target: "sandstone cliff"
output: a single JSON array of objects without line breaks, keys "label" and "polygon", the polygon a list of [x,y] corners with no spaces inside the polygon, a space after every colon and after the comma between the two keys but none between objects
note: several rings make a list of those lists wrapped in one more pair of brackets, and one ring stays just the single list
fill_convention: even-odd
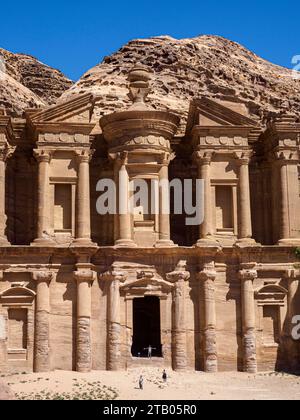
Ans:
[{"label": "sandstone cliff", "polygon": [[22,54],[14,54],[5,50],[0,48],[0,70],[2,70],[0,74],[0,106],[4,106],[11,115],[21,115],[24,109],[28,108],[32,108],[50,105],[56,102],[59,97],[72,85],[72,81],[66,78],[61,72],[50,67],[40,62],[33,57]]},{"label": "sandstone cliff", "polygon": [[186,119],[190,101],[194,98],[203,95],[218,100],[245,104],[246,112],[252,117],[263,122],[270,116],[288,108],[300,116],[300,80],[294,80],[291,70],[269,63],[238,44],[218,36],[200,36],[195,38],[178,40],[167,36],[162,36],[149,39],[140,39],[130,42],[114,54],[105,58],[102,63],[88,71],[79,81],[63,94],[62,99],[66,99],[77,93],[91,91],[99,97],[97,103],[96,116],[122,108],[128,101],[127,97],[126,78],[129,70],[136,61],[148,65],[153,69],[155,74],[152,93],[149,97],[151,103],[160,108],[173,110],[183,117],[182,122]]},{"label": "sandstone cliff", "polygon": [[6,383],[4,383],[1,379],[0,382],[0,400],[11,400],[15,399],[15,396],[13,392]]},{"label": "sandstone cliff", "polygon": [[94,116],[95,122],[102,115],[122,108],[128,104],[127,76],[128,72],[136,62],[148,65],[154,70],[154,79],[149,99],[156,108],[173,110],[182,117],[182,132],[183,132],[190,101],[194,98],[204,95],[210,98],[226,102],[229,107],[239,102],[244,104],[245,113],[263,123],[270,117],[288,109],[300,116],[300,80],[295,80],[291,70],[273,64],[259,57],[239,44],[217,36],[200,36],[195,38],[179,40],[166,36],[133,40],[112,55],[104,58],[103,62],[91,69],[74,85],[59,72],[41,63],[32,57],[19,54],[12,54],[0,49],[0,53],[5,57],[7,72],[6,81],[0,80],[0,105],[6,106],[10,112],[20,113],[24,108],[42,106],[54,103],[61,94],[59,101],[67,100],[77,93],[93,92],[97,98]]}]

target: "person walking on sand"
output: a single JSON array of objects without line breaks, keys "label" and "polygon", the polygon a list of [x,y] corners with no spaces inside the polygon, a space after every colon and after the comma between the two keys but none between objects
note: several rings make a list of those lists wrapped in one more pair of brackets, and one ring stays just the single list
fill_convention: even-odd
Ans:
[{"label": "person walking on sand", "polygon": [[152,351],[157,349],[155,348],[150,345],[146,348],[143,349],[148,351],[148,358],[151,359],[152,357]]},{"label": "person walking on sand", "polygon": [[167,374],[165,369],[163,372],[162,378],[165,383],[167,382]]},{"label": "person walking on sand", "polygon": [[142,374],[139,379],[139,389],[142,390],[143,390],[143,386],[144,380]]}]

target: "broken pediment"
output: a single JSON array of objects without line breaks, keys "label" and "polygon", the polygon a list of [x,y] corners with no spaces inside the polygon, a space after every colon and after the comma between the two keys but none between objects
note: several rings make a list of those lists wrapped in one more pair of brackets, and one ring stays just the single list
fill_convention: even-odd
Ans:
[{"label": "broken pediment", "polygon": [[137,279],[125,282],[120,288],[127,293],[142,294],[146,295],[149,294],[156,294],[167,293],[172,290],[173,284],[163,279],[155,273],[147,271],[142,271],[137,274]]},{"label": "broken pediment", "polygon": [[[207,98],[202,98],[192,101],[190,107],[187,125],[187,134],[189,134],[195,126],[199,127],[222,127],[226,126],[231,127],[257,127],[257,123],[255,121],[244,115],[244,111],[243,104],[240,105],[241,109],[241,113],[234,110],[227,106]],[[234,109],[238,109],[237,105]]]},{"label": "broken pediment", "polygon": [[3,291],[0,295],[0,301],[2,305],[7,306],[23,306],[32,305],[33,301],[35,297],[36,293],[30,289],[20,284],[14,284],[9,288]]},{"label": "broken pediment", "polygon": [[257,300],[259,305],[260,304],[272,304],[274,303],[283,305],[288,292],[285,288],[278,284],[269,284],[261,287],[257,290],[255,292],[255,297]]},{"label": "broken pediment", "polygon": [[68,101],[54,105],[44,109],[40,109],[36,111],[28,111],[26,114],[30,120],[33,125],[40,123],[71,123],[75,124],[80,123],[90,123],[94,107],[94,102],[95,100],[93,94],[87,93],[89,94],[77,95],[72,99]]}]

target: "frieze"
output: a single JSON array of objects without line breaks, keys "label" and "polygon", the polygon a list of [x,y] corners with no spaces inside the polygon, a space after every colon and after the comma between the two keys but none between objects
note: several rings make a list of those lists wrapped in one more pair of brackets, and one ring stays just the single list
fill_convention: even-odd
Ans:
[{"label": "frieze", "polygon": [[219,137],[211,136],[203,136],[205,137],[200,137],[200,146],[220,147],[221,146],[231,147],[242,146],[248,146],[248,141],[246,137],[238,136],[232,136],[234,137],[226,136],[217,136]]},{"label": "frieze", "polygon": [[137,147],[142,148],[157,148],[161,149],[170,150],[170,141],[161,136],[150,135],[148,136],[141,136],[130,138],[126,137],[121,140],[121,142],[119,138],[111,143],[111,148],[126,147],[130,149],[133,149]]},{"label": "frieze", "polygon": [[90,141],[89,135],[82,134],[78,133],[76,134],[62,133],[58,134],[50,133],[39,134],[39,140],[37,140],[41,143],[78,143],[76,144],[81,143],[79,144],[85,143],[89,143]]}]

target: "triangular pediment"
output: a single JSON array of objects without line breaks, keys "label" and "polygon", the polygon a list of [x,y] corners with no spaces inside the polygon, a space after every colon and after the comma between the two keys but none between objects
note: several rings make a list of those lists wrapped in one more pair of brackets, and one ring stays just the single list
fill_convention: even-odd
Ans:
[{"label": "triangular pediment", "polygon": [[94,105],[94,98],[92,94],[88,93],[89,94],[77,95],[72,99],[68,101],[58,104],[49,107],[41,110],[30,112],[29,117],[33,124],[38,123],[83,123],[90,123],[93,111]]},{"label": "triangular pediment", "polygon": [[148,278],[144,277],[126,282],[123,284],[121,288],[125,290],[132,289],[137,289],[139,288],[152,290],[153,289],[161,289],[163,290],[168,289],[168,290],[173,288],[173,284],[163,279],[156,276],[152,277],[154,278]]},{"label": "triangular pediment", "polygon": [[195,126],[212,127],[224,126],[233,127],[257,127],[257,123],[250,118],[222,104],[204,97],[199,99],[195,100],[191,103],[190,108],[187,126],[187,132],[190,132]]}]

